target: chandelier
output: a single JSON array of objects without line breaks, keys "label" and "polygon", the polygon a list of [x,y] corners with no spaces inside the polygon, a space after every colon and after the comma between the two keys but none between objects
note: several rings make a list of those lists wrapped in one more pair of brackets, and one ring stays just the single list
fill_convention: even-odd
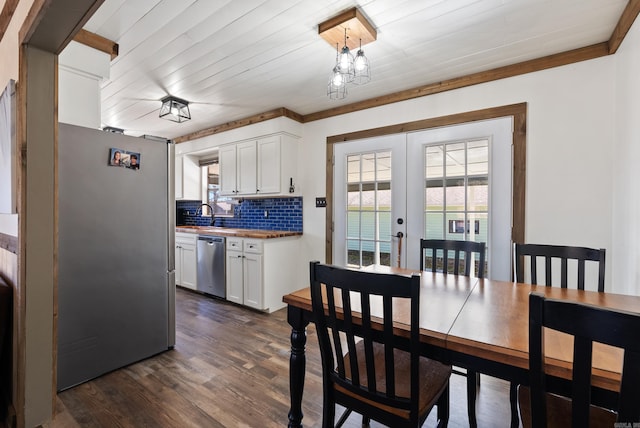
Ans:
[{"label": "chandelier", "polygon": [[[371,73],[369,61],[362,48],[362,44],[376,40],[377,34],[375,29],[357,8],[353,8],[318,25],[320,35],[327,41],[336,46],[336,59],[330,75],[326,93],[330,99],[344,99],[347,95],[347,85],[362,85],[368,83],[371,79]],[[355,58],[351,52],[358,48]],[[343,42],[343,48],[339,49],[339,42]],[[349,34],[353,36],[350,39]]]}]

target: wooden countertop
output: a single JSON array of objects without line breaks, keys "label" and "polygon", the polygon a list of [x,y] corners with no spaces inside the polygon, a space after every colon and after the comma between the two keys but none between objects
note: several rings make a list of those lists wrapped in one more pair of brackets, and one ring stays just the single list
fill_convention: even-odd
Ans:
[{"label": "wooden countertop", "polygon": [[243,229],[222,227],[202,226],[176,226],[176,232],[185,233],[191,233],[201,235],[207,235],[231,237],[243,237],[259,239],[267,239],[297,236],[301,236],[302,232],[281,231],[273,230]]}]

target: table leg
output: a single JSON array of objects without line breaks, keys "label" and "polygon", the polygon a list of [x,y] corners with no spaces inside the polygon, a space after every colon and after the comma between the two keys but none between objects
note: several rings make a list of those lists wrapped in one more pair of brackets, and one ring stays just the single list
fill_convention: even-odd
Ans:
[{"label": "table leg", "polygon": [[303,416],[302,409],[302,397],[303,393],[306,364],[305,348],[306,342],[306,327],[309,322],[304,319],[303,310],[288,305],[287,319],[292,328],[291,337],[291,345],[290,368],[290,395],[291,405],[288,416],[289,422],[288,427],[293,428],[302,427],[302,420]]}]

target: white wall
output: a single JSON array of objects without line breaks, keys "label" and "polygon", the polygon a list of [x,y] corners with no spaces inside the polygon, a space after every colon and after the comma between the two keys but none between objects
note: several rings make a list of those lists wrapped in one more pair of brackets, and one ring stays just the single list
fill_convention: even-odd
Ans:
[{"label": "white wall", "polygon": [[59,70],[58,85],[59,93],[58,116],[59,122],[97,129],[101,129],[101,105],[100,84],[101,80],[109,77],[110,71],[110,55],[72,40],[59,55]]},{"label": "white wall", "polygon": [[616,55],[615,86],[616,101],[614,107],[614,135],[609,144],[611,148],[614,162],[612,195],[613,203],[613,248],[607,272],[611,272],[616,289],[626,294],[640,294],[640,206],[640,130],[639,124],[640,109],[640,22],[636,22],[627,35]]}]

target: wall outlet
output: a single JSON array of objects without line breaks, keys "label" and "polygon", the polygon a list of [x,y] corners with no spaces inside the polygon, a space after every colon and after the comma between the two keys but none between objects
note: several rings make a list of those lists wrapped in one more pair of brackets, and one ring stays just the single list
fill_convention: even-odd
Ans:
[{"label": "wall outlet", "polygon": [[316,200],[316,207],[326,207],[327,205],[326,197],[317,197]]},{"label": "wall outlet", "polygon": [[268,210],[264,210],[264,217],[267,218],[268,218]]}]

